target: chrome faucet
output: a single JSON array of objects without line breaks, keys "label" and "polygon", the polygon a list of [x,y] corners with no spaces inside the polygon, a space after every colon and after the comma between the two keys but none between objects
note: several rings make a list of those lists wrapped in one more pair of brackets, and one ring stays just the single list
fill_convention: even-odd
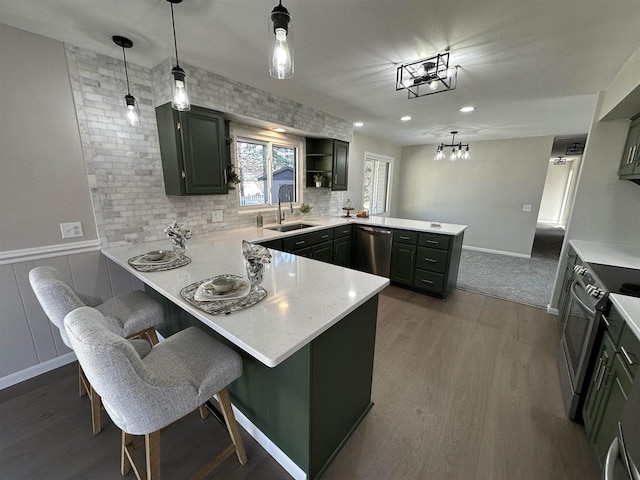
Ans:
[{"label": "chrome faucet", "polygon": [[277,217],[277,221],[276,219],[277,224],[281,224],[285,218],[284,213],[281,209],[281,193],[283,188],[287,189],[289,192],[290,212],[293,213],[293,207],[292,200],[293,194],[292,185],[288,184],[282,184],[279,188],[277,198],[278,196]]}]

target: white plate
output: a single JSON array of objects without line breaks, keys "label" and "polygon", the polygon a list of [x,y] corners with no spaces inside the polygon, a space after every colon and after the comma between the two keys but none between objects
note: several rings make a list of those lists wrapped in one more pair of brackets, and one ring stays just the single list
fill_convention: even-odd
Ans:
[{"label": "white plate", "polygon": [[176,261],[177,259],[176,253],[172,251],[168,251],[164,258],[160,260],[152,260],[148,259],[143,255],[139,258],[131,262],[134,265],[144,266],[147,265],[165,265],[170,264]]},{"label": "white plate", "polygon": [[[194,300],[199,301],[213,301],[237,299],[246,296],[250,291],[250,283],[247,279],[234,275],[226,274],[214,277],[204,282],[199,286],[194,295]],[[214,290],[211,284],[214,279],[219,277],[224,277],[235,278],[236,282],[233,288],[227,292],[222,293]]]}]

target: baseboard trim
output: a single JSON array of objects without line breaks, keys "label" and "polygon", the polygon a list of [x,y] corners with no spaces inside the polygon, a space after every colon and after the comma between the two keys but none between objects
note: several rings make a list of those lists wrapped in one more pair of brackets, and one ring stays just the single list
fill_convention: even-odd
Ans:
[{"label": "baseboard trim", "polygon": [[46,258],[63,255],[70,255],[100,250],[102,246],[99,239],[77,242],[24,249],[4,251],[0,253],[0,265],[9,264]]},{"label": "baseboard trim", "polygon": [[233,410],[237,421],[267,452],[273,458],[296,480],[307,480],[307,474],[296,464],[276,445],[261,431],[238,409],[232,405]]},{"label": "baseboard trim", "polygon": [[1,378],[0,379],[0,390],[7,388],[19,383],[30,379],[70,363],[76,360],[75,353],[69,351],[69,353],[27,368]]},{"label": "baseboard trim", "polygon": [[498,250],[484,248],[471,246],[463,245],[463,249],[482,252],[510,256],[522,258],[531,258],[531,254],[523,254]]},{"label": "baseboard trim", "polygon": [[559,311],[557,308],[553,308],[549,305],[547,305],[547,313],[557,316],[559,315]]}]

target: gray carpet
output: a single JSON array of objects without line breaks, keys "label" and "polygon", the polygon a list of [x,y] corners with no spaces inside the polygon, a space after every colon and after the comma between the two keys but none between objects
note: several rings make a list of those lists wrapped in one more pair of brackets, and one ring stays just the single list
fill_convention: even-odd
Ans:
[{"label": "gray carpet", "polygon": [[565,230],[560,228],[546,227],[538,227],[536,232],[531,259],[467,250],[462,250],[458,279],[458,288],[469,291],[483,294],[537,307],[546,308],[550,299]]}]

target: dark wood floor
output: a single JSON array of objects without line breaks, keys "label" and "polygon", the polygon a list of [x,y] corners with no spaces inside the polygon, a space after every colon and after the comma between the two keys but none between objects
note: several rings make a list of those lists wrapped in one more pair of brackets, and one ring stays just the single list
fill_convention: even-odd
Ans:
[{"label": "dark wood floor", "polygon": [[[374,407],[324,475],[323,479],[431,479],[554,480],[567,479],[594,480],[598,477],[582,426],[569,421],[563,411],[554,353],[557,340],[556,318],[539,309],[459,290],[446,302],[390,286],[381,294],[376,350],[373,392]],[[119,479],[119,430],[105,417],[103,432],[96,436],[91,435],[88,400],[77,397],[75,365],[67,366],[0,392],[0,477],[4,480],[31,479]],[[220,425],[211,418],[203,421],[194,413],[162,433],[163,479],[186,479],[220,450],[228,438]],[[291,477],[243,431],[249,462],[242,468],[234,458],[227,459],[211,478],[240,479],[285,479]]]}]

